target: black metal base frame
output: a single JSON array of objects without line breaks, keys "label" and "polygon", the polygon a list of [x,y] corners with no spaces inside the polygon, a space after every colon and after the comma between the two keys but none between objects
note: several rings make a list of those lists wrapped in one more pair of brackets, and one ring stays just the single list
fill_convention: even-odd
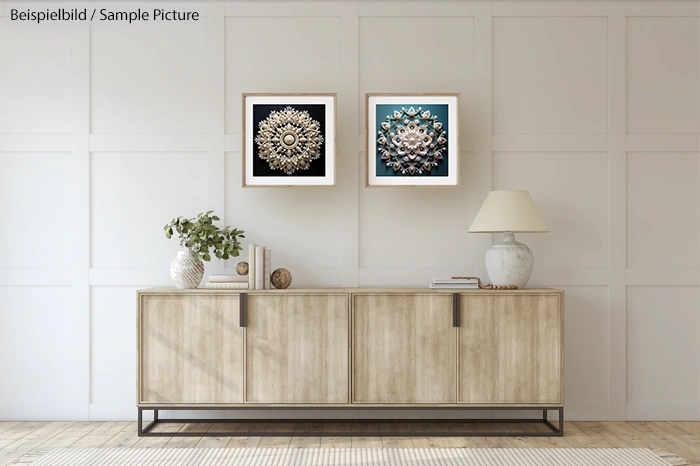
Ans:
[{"label": "black metal base frame", "polygon": [[[146,408],[138,407],[138,436],[170,437],[268,437],[303,436],[324,436],[323,432],[287,432],[242,430],[234,432],[153,432],[154,427],[159,424],[170,423],[251,423],[279,424],[300,423],[431,423],[474,423],[513,424],[534,423],[547,425],[550,431],[488,431],[484,432],[459,430],[441,431],[376,431],[366,432],[348,431],[328,432],[326,436],[341,437],[360,436],[413,437],[417,436],[446,437],[564,437],[564,407],[509,407],[473,408],[461,407],[456,409],[500,410],[532,410],[542,411],[542,418],[528,419],[359,419],[195,419],[160,419],[158,415],[159,410],[213,410],[220,409],[233,410],[232,408],[214,407],[193,408],[153,407]],[[152,421],[143,427],[143,410],[151,410],[155,413]],[[558,411],[558,426],[548,420],[548,411]],[[273,408],[278,410],[283,409],[301,409],[299,408]],[[454,409],[456,408],[429,408],[433,409]],[[261,409],[252,406],[248,409]],[[408,408],[393,408],[397,409],[410,409]]]}]

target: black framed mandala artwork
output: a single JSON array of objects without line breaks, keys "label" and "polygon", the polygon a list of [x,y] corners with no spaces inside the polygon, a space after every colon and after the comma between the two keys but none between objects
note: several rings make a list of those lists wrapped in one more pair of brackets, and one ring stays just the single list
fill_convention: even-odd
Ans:
[{"label": "black framed mandala artwork", "polygon": [[336,94],[243,94],[243,187],[324,186],[335,186],[336,150]]},{"label": "black framed mandala artwork", "polygon": [[459,94],[366,94],[366,133],[367,137],[366,164],[366,186],[458,186],[459,162],[459,125],[458,121],[459,109]]}]

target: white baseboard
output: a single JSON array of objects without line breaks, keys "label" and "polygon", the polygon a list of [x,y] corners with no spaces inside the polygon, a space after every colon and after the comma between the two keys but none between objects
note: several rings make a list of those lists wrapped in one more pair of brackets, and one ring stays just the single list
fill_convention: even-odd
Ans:
[{"label": "white baseboard", "polygon": [[700,403],[634,403],[626,405],[626,417],[627,421],[700,421]]},{"label": "white baseboard", "polygon": [[601,402],[591,403],[585,402],[566,402],[564,415],[565,421],[608,421],[608,404]]},{"label": "white baseboard", "polygon": [[[106,404],[89,404],[89,421],[136,421],[138,416],[138,410],[134,403],[121,403]],[[144,411],[144,420],[152,420],[152,412],[148,411]]]},{"label": "white baseboard", "polygon": [[89,413],[87,404],[77,403],[2,403],[0,406],[0,421],[87,421]]}]

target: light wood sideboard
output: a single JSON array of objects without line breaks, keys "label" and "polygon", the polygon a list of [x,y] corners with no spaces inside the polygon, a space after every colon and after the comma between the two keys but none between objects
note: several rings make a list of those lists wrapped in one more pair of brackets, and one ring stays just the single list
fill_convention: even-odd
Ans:
[{"label": "light wood sideboard", "polygon": [[[391,408],[461,408],[542,410],[543,420],[553,431],[545,435],[564,434],[547,420],[547,410],[557,410],[563,418],[564,358],[564,291],[553,289],[530,289],[507,291],[349,288],[270,290],[181,290],[156,288],[137,291],[137,401],[140,435],[155,435],[151,427],[158,422],[158,410],[188,409]],[[154,410],[154,421],[142,430],[142,410]]]}]

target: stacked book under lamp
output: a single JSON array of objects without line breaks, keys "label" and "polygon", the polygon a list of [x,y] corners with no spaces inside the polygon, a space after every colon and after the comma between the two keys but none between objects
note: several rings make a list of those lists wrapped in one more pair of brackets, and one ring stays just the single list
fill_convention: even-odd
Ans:
[{"label": "stacked book under lamp", "polygon": [[209,281],[206,285],[206,289],[249,289],[249,278],[247,275],[227,274],[214,274],[209,277]]},{"label": "stacked book under lamp", "polygon": [[428,285],[430,289],[479,289],[479,283],[478,279],[466,278],[433,278],[432,282]]}]

